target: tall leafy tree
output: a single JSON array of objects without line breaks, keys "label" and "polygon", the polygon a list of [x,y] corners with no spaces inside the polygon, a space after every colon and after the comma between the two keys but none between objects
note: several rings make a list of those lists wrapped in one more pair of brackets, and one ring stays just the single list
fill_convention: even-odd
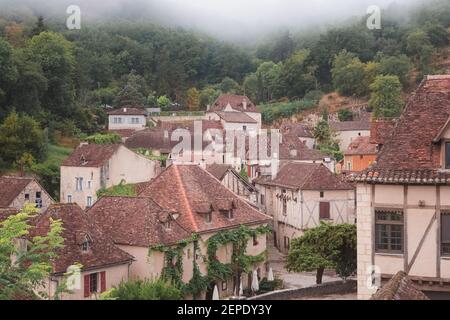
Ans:
[{"label": "tall leafy tree", "polygon": [[365,65],[353,54],[344,50],[335,56],[333,63],[333,67],[331,71],[333,79],[333,84],[335,88],[340,94],[345,95],[355,95],[359,96],[364,95],[365,91],[364,85],[365,75]]},{"label": "tall leafy tree", "polygon": [[317,86],[317,81],[315,77],[315,66],[310,64],[310,51],[305,49],[306,50],[301,50],[292,55],[289,59],[284,62],[280,75],[280,79],[284,90],[285,95],[291,98],[298,98],[303,97],[305,93],[316,88]]},{"label": "tall leafy tree", "polygon": [[20,213],[10,216],[0,223],[0,300],[10,300],[23,295],[34,296],[36,292],[42,297],[49,298],[41,291],[52,271],[52,260],[57,257],[55,251],[63,246],[63,239],[61,235],[63,230],[62,222],[58,220],[50,220],[50,228],[47,234],[43,236],[28,239],[26,249],[17,245],[17,240],[29,238],[29,234],[33,227],[30,224],[30,219],[38,214],[37,209],[28,204]]},{"label": "tall leafy tree", "polygon": [[397,117],[400,115],[403,105],[402,92],[401,90],[402,86],[397,76],[382,76],[377,77],[370,87],[372,93],[369,101],[369,105],[372,109],[376,118],[393,117]]},{"label": "tall leafy tree", "polygon": [[200,103],[199,100],[199,96],[200,94],[197,88],[193,87],[188,90],[186,94],[186,101],[187,107],[191,110],[193,110],[198,108]]},{"label": "tall leafy tree", "polygon": [[2,106],[2,102],[5,103],[6,95],[8,91],[13,85],[17,78],[17,69],[13,62],[13,50],[10,44],[2,38],[0,38],[0,106]]}]

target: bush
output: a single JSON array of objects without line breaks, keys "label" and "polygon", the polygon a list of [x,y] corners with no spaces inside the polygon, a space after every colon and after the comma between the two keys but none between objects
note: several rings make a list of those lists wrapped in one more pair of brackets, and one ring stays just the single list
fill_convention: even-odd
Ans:
[{"label": "bush", "polygon": [[267,278],[263,278],[259,284],[259,292],[260,294],[273,291],[279,289],[280,289],[283,287],[283,283],[281,279],[276,279],[272,281],[268,281]]},{"label": "bush", "polygon": [[122,139],[120,135],[113,133],[110,133],[106,134],[96,134],[85,138],[86,141],[93,144],[114,144],[121,143]]},{"label": "bush", "polygon": [[182,294],[180,289],[176,288],[173,284],[160,278],[156,280],[135,280],[121,283],[116,287],[104,293],[101,297],[101,299],[108,300],[182,300]]},{"label": "bush", "polygon": [[258,106],[262,113],[262,118],[263,122],[267,123],[271,123],[276,120],[280,118],[284,118],[289,117],[295,114],[307,110],[312,109],[317,106],[318,100],[310,100],[305,98],[303,99],[290,102],[286,102],[267,104]]}]

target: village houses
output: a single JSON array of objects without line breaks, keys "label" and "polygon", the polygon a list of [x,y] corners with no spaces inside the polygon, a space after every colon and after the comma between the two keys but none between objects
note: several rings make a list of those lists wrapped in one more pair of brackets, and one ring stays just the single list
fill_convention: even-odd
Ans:
[{"label": "village houses", "polygon": [[[198,234],[199,238],[183,248],[181,257],[184,268],[181,276],[183,283],[188,283],[193,276],[193,263],[195,262],[203,275],[207,275],[207,240],[218,233],[237,229],[243,226],[254,228],[267,225],[271,218],[261,213],[243,199],[226,188],[213,175],[194,164],[176,165],[174,164],[142,188],[137,197],[102,197],[87,213],[97,223],[103,227],[105,233],[111,236],[115,244],[134,257],[135,261],[131,266],[130,273],[131,278],[150,278],[159,276],[166,265],[164,253],[156,250],[149,252],[149,247],[161,245],[171,247],[183,240],[191,238],[193,234]],[[261,234],[248,240],[247,254],[254,256],[262,255],[266,249],[266,234]],[[228,279],[217,280],[220,297],[229,296],[236,292],[240,282],[236,281],[236,275]],[[232,244],[230,243],[217,249],[216,257],[223,263],[231,262]],[[252,266],[261,279],[266,273],[266,261],[264,259]],[[251,283],[253,272],[241,275],[244,288],[248,288]],[[203,297],[210,297],[211,292],[204,292]]]},{"label": "village houses", "polygon": [[436,297],[442,297],[450,291],[450,141],[450,76],[427,76],[411,96],[390,135],[385,141],[375,163],[365,171],[351,176],[351,180],[357,184],[358,298],[368,300],[377,289],[378,279],[382,284],[400,271],[404,271],[417,288]]},{"label": "village houses", "polygon": [[[69,300],[98,299],[100,294],[130,279],[130,267],[134,260],[134,257],[114,245],[108,234],[103,232],[99,225],[95,224],[90,216],[75,203],[68,204],[56,204],[52,205],[34,221],[30,237],[45,236],[50,230],[50,219],[61,220],[64,229],[61,235],[64,240],[64,247],[56,250],[57,258],[53,261],[51,274],[42,290],[50,297],[54,297],[62,283],[68,279],[69,291],[61,293],[60,299]],[[68,271],[73,277],[73,283],[65,275]]]},{"label": "village houses", "polygon": [[159,172],[160,166],[158,161],[151,160],[144,156],[132,151],[121,144],[116,144],[104,145],[81,143],[73,152],[61,165],[60,198],[61,203],[77,203],[80,207],[84,209],[93,205],[97,199],[97,192],[102,189],[106,189],[122,183],[138,183],[148,181],[155,177]]},{"label": "village houses", "polygon": [[286,135],[293,135],[297,137],[301,141],[310,149],[315,149],[316,143],[313,133],[313,129],[310,124],[306,123],[296,123],[288,122],[282,124],[280,130],[281,134]]},{"label": "village houses", "polygon": [[54,201],[44,188],[40,184],[37,180],[31,177],[3,176],[0,179],[0,208],[13,208],[20,210],[28,203],[33,204],[42,212],[46,210]]},{"label": "village houses", "polygon": [[344,153],[344,158],[342,162],[342,166],[341,171],[346,173],[353,172],[358,172],[366,169],[376,160],[377,150],[377,145],[370,143],[371,137],[367,136],[361,136],[352,140],[352,141],[347,149]]},{"label": "village houses", "polygon": [[136,131],[145,129],[147,123],[146,118],[146,114],[144,109],[138,108],[123,107],[118,109],[108,112],[108,129],[113,131],[116,130],[134,130]]},{"label": "village houses", "polygon": [[300,237],[306,229],[319,226],[320,221],[336,223],[355,223],[355,196],[354,187],[342,180],[323,165],[319,163],[311,163],[292,162],[282,165],[275,177],[268,175],[253,180],[259,196],[258,203],[261,209],[273,218],[273,225],[274,245],[281,251],[287,253],[292,239]]},{"label": "village houses", "polygon": [[371,122],[370,124],[371,117],[371,113],[366,112],[362,111],[357,118],[351,121],[331,121],[330,124],[331,129],[335,132],[337,141],[338,141],[340,150],[344,152],[347,150],[351,142],[355,139],[362,136],[370,136],[371,132]]}]

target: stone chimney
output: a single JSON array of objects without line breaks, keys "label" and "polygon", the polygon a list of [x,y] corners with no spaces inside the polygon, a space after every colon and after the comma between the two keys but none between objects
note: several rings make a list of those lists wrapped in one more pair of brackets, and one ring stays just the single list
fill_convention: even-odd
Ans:
[{"label": "stone chimney", "polygon": [[246,99],[243,99],[243,106],[244,110],[247,110],[247,103]]},{"label": "stone chimney", "polygon": [[126,113],[127,112],[127,108],[123,108],[123,112]]}]

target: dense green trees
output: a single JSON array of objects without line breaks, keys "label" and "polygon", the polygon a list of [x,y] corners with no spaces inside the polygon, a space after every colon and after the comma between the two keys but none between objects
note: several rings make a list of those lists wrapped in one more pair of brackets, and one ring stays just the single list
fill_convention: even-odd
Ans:
[{"label": "dense green trees", "polygon": [[401,84],[397,76],[378,76],[375,80],[370,86],[372,93],[369,101],[369,105],[372,109],[376,118],[391,117],[398,117],[400,114],[403,106],[403,102],[401,94]]}]

